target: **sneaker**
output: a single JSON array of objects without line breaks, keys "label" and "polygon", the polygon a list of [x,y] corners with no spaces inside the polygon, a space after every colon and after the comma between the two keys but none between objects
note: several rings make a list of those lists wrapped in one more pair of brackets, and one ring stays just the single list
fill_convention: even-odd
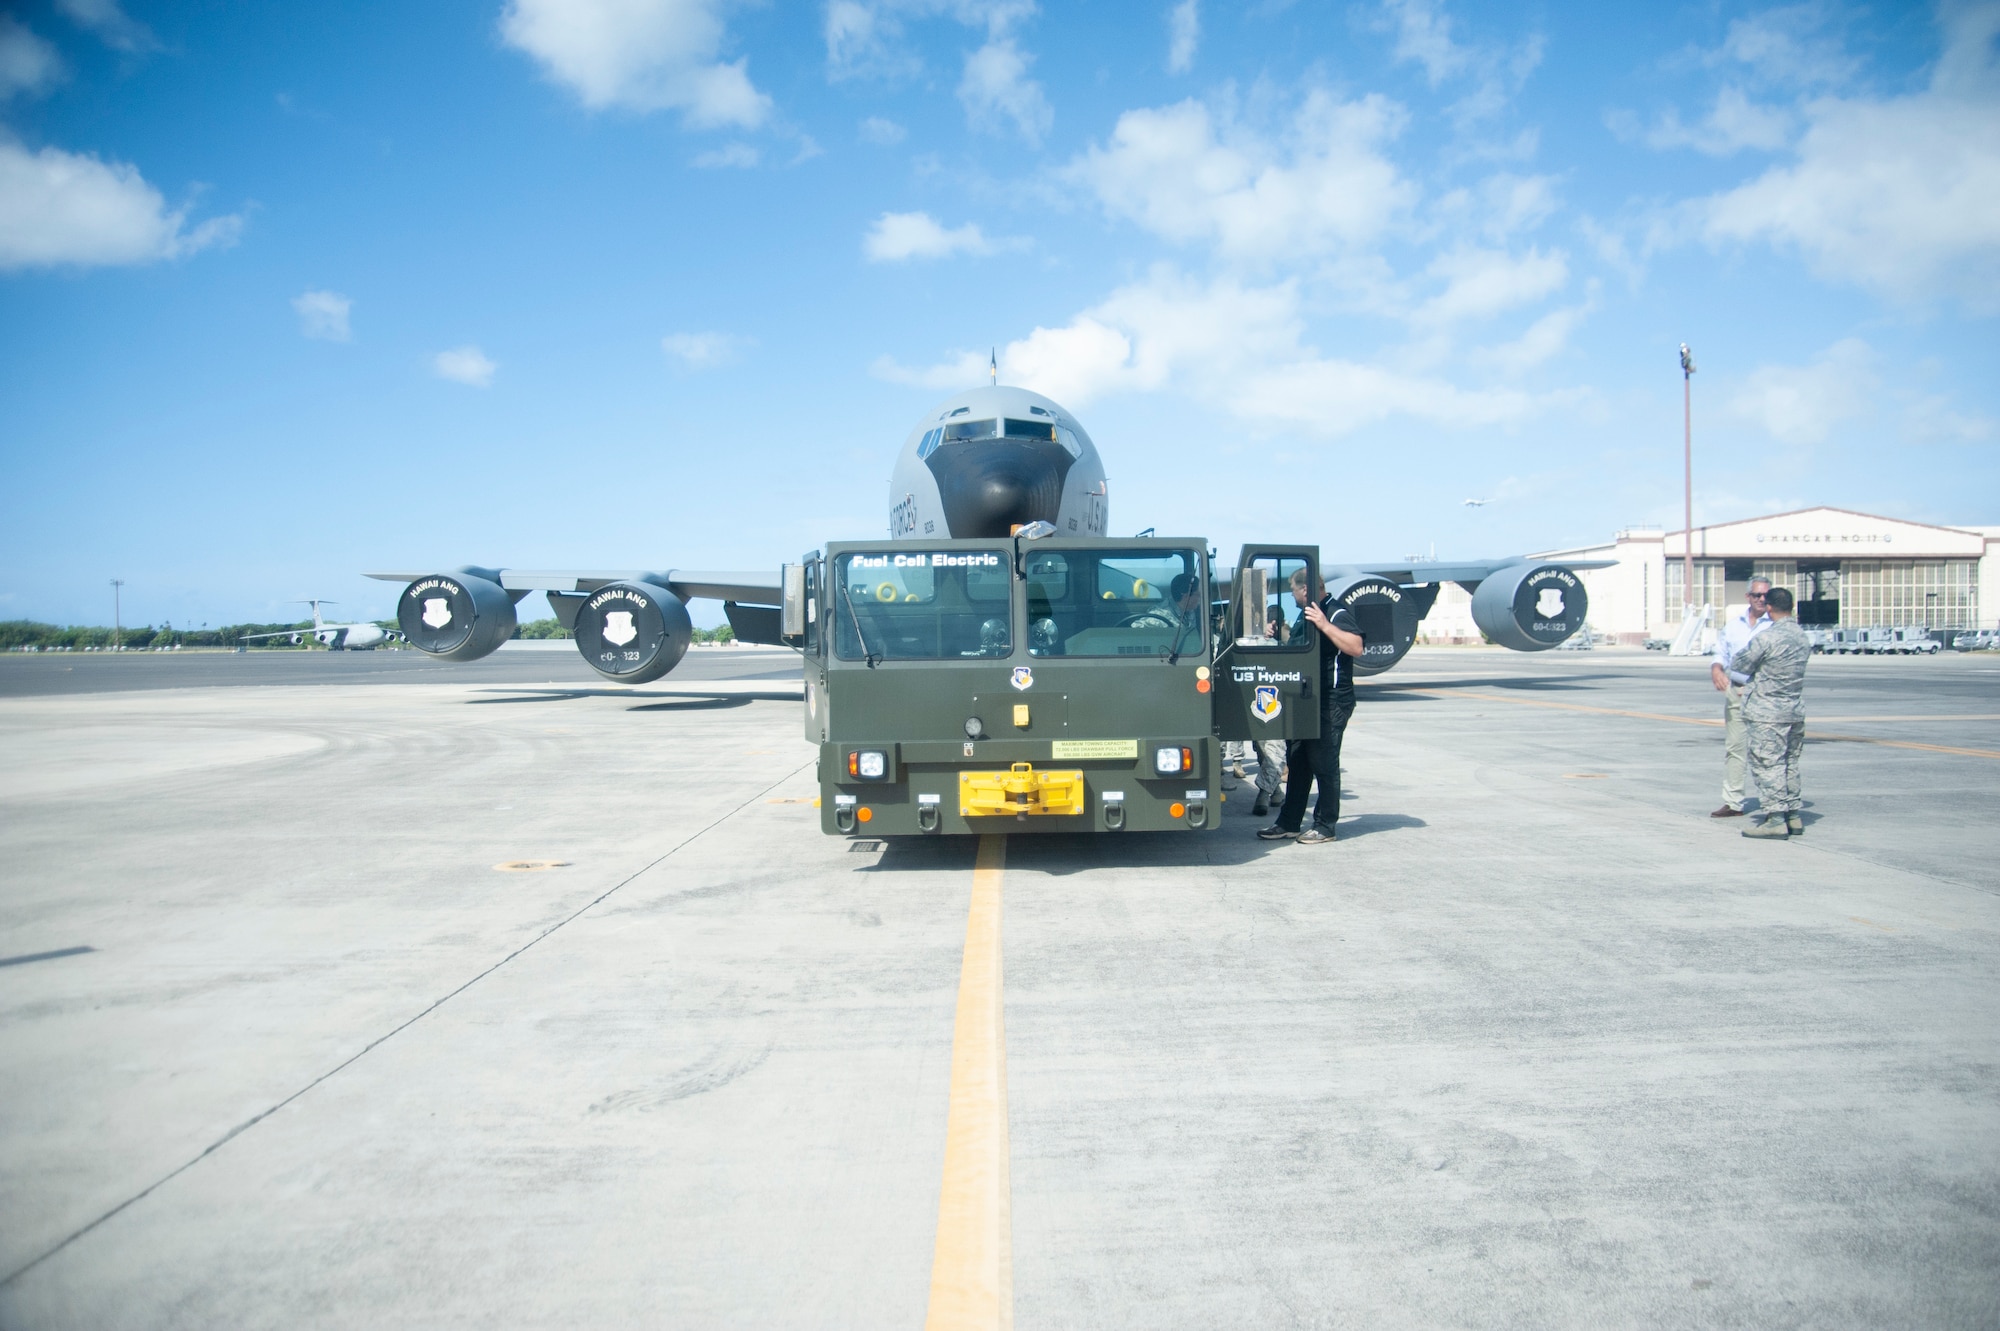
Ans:
[{"label": "sneaker", "polygon": [[1282,840],[1295,839],[1301,836],[1299,832],[1285,829],[1276,823],[1259,830],[1257,835],[1260,839],[1269,840]]},{"label": "sneaker", "polygon": [[1325,830],[1315,827],[1304,831],[1298,835],[1297,840],[1300,845],[1313,845],[1331,843],[1336,840],[1336,834],[1330,830]]},{"label": "sneaker", "polygon": [[1746,816],[1743,809],[1725,805],[1712,812],[1709,816],[1716,819],[1732,818]]},{"label": "sneaker", "polygon": [[1238,781],[1248,780],[1242,763],[1236,763],[1231,766],[1229,770],[1231,775]]},{"label": "sneaker", "polygon": [[1268,816],[1270,811],[1268,801],[1260,795],[1251,811],[1252,817],[1259,817]]},{"label": "sneaker", "polygon": [[1788,833],[1792,837],[1803,836],[1804,826],[1800,813],[1792,812],[1786,816],[1786,822]]},{"label": "sneaker", "polygon": [[1752,826],[1744,828],[1741,835],[1748,838],[1767,839],[1784,839],[1788,837],[1787,821],[1781,816],[1774,815],[1764,819]]}]

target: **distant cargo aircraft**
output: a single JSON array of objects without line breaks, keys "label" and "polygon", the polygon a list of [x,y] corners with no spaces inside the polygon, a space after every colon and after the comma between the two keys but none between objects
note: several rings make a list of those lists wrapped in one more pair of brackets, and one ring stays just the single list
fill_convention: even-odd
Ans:
[{"label": "distant cargo aircraft", "polygon": [[241,635],[240,641],[274,638],[287,638],[296,646],[309,637],[331,650],[358,650],[371,649],[388,639],[389,633],[374,623],[325,623],[321,617],[320,605],[336,603],[328,600],[313,599],[300,602],[312,606],[313,628],[245,635]]},{"label": "distant cargo aircraft", "polygon": [[[781,643],[782,573],[612,569],[552,571],[466,566],[448,573],[376,572],[366,576],[407,584],[399,600],[398,625],[409,642],[429,655],[452,660],[474,660],[495,650],[516,631],[515,603],[541,590],[587,662],[608,679],[637,685],[658,678],[679,663],[692,637],[686,599],[719,599],[738,640],[755,643]],[[953,396],[925,415],[908,434],[892,471],[889,510],[890,537],[915,541],[1003,538],[1030,524],[1056,538],[1100,538],[1108,535],[1105,471],[1092,441],[1071,413],[1050,399],[1020,388],[992,385]],[[1443,582],[1455,582],[1472,592],[1472,617],[1492,641],[1518,651],[1552,648],[1583,627],[1589,602],[1575,570],[1602,564],[1551,564],[1518,557],[1498,560],[1325,566],[1322,581],[1356,613],[1369,648],[1356,670],[1369,675],[1393,667],[1407,653]],[[1217,570],[1215,595],[1228,596]]]}]

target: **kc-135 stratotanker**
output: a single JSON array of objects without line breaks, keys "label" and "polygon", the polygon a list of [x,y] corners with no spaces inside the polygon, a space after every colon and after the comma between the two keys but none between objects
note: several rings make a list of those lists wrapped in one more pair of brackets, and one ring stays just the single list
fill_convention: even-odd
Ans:
[{"label": "kc-135 stratotanker", "polygon": [[1577,568],[1527,559],[1321,567],[1317,547],[1274,542],[1245,545],[1233,569],[1212,569],[1202,538],[1108,538],[1106,476],[1093,442],[1071,414],[1046,396],[996,385],[951,397],[923,418],[907,437],[891,476],[889,540],[835,542],[773,572],[535,571],[467,566],[447,573],[368,575],[404,583],[397,620],[411,644],[434,657],[465,661],[489,654],[516,631],[515,603],[541,590],[593,669],[616,683],[644,684],[680,662],[693,636],[686,600],[717,598],[740,641],[791,646],[803,653],[805,736],[819,745],[822,827],[835,835],[1192,830],[1216,827],[1223,740],[1315,737],[1322,635],[1286,633],[1295,579],[1353,612],[1365,641],[1356,674],[1380,674],[1406,656],[1444,581],[1469,589],[1474,620],[1490,640],[1521,652],[1552,648],[1583,627],[1588,603]]}]

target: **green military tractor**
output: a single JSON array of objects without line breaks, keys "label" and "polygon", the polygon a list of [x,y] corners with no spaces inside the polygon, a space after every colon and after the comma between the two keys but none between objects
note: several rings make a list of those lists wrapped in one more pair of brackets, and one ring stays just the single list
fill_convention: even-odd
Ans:
[{"label": "green military tractor", "polygon": [[783,572],[782,636],[804,652],[805,734],[819,745],[822,827],[828,834],[869,836],[1209,830],[1220,824],[1220,744],[1225,739],[1307,738],[1317,735],[1320,636],[1288,634],[1295,574],[1320,593],[1316,549],[1246,547],[1231,585],[1214,590],[1206,543],[1193,539],[1037,539],[1024,535],[997,539],[834,543]]}]

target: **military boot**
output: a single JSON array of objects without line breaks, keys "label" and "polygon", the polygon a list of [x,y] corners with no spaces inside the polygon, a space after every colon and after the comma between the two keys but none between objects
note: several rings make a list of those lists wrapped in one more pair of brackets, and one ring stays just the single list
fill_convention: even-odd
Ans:
[{"label": "military boot", "polygon": [[1787,814],[1786,823],[1789,835],[1795,837],[1803,835],[1804,825],[1800,814],[1795,811]]},{"label": "military boot", "polygon": [[1742,830],[1741,835],[1748,838],[1767,839],[1785,839],[1788,835],[1787,821],[1782,815],[1774,814],[1766,817],[1755,825]]}]

